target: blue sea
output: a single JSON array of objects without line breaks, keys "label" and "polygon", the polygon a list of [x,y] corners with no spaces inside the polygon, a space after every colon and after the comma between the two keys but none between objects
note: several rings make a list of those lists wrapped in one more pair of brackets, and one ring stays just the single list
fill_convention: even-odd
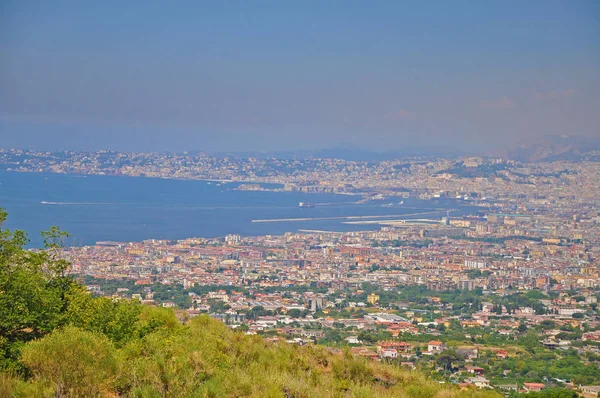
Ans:
[{"label": "blue sea", "polygon": [[[23,229],[29,234],[31,248],[41,246],[40,231],[56,225],[72,234],[69,245],[90,245],[100,241],[140,241],[146,239],[181,239],[191,237],[219,237],[229,234],[252,235],[281,234],[303,230],[344,231],[379,229],[377,224],[346,224],[347,221],[363,221],[363,219],[338,219],[334,217],[363,216],[389,216],[431,211],[442,208],[457,209],[462,213],[474,210],[463,206],[452,200],[432,202],[416,200],[395,198],[358,204],[359,196],[327,194],[310,194],[293,192],[237,191],[238,183],[227,183],[116,176],[82,176],[42,173],[0,172],[0,206],[10,213],[4,228]],[[272,222],[251,222],[255,220],[289,219],[310,218],[312,220]],[[299,201],[315,203],[315,208],[298,208]],[[438,218],[441,215],[415,216]]]}]

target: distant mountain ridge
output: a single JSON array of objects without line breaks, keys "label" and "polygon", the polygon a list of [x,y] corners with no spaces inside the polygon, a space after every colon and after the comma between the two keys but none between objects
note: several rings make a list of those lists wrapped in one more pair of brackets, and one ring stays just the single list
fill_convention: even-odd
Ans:
[{"label": "distant mountain ridge", "polygon": [[535,140],[534,142],[522,144],[506,152],[505,157],[514,160],[524,162],[557,161],[559,160],[578,161],[587,160],[600,161],[600,137],[588,137],[573,135],[562,135],[560,136],[545,136]]},{"label": "distant mountain ridge", "polygon": [[[415,146],[407,147],[395,150],[382,152],[369,150],[351,146],[339,147],[317,149],[304,149],[281,151],[255,151],[233,152],[220,152],[215,154],[220,155],[226,155],[244,158],[250,157],[261,158],[295,159],[318,158],[325,158],[338,159],[350,161],[382,161],[391,160],[408,157],[423,157],[452,158],[467,155],[464,151],[453,148],[433,146],[419,147]],[[201,153],[201,151],[193,151],[188,154],[194,154]]]}]

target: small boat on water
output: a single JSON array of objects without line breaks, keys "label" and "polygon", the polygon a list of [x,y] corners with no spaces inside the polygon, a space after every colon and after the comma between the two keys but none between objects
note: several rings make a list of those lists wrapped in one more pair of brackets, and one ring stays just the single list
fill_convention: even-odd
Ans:
[{"label": "small boat on water", "polygon": [[299,208],[312,208],[316,206],[313,203],[309,202],[299,202],[298,205]]}]

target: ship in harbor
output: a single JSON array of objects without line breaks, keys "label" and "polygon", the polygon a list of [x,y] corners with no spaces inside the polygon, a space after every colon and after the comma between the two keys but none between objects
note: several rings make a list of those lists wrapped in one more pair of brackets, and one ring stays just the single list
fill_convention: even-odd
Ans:
[{"label": "ship in harbor", "polygon": [[299,202],[298,205],[298,207],[303,208],[311,208],[315,207],[315,204],[310,202]]}]

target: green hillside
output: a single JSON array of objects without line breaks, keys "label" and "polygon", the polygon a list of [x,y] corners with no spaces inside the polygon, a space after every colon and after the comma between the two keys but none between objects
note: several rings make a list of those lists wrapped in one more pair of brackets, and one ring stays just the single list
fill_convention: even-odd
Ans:
[{"label": "green hillside", "polygon": [[[497,396],[494,392],[460,391],[429,380],[420,373],[353,357],[347,352],[334,353],[321,346],[298,346],[279,341],[269,341],[226,328],[223,324],[205,316],[187,319],[171,310],[140,305],[136,302],[93,297],[66,273],[68,264],[60,259],[60,242],[66,235],[56,228],[44,234],[47,245],[46,251],[29,251],[22,249],[27,239],[22,232],[2,229],[0,237],[0,397],[117,397],[337,397],[480,397]],[[7,215],[0,212],[0,225]]]},{"label": "green hillside", "polygon": [[317,346],[301,347],[283,342],[270,343],[257,336],[249,336],[227,330],[225,326],[206,317],[200,317],[182,325],[170,314],[161,314],[168,323],[141,338],[132,339],[120,347],[103,334],[69,326],[57,330],[44,338],[26,344],[22,350],[20,361],[27,368],[29,376],[26,380],[5,376],[0,384],[0,396],[51,396],[57,391],[69,396],[98,396],[175,397],[226,397],[369,397],[373,396],[396,397],[449,397],[496,396],[492,393],[462,392],[455,390],[444,390],[442,386],[425,378],[421,374],[354,358],[347,354],[332,355],[325,348]]}]

